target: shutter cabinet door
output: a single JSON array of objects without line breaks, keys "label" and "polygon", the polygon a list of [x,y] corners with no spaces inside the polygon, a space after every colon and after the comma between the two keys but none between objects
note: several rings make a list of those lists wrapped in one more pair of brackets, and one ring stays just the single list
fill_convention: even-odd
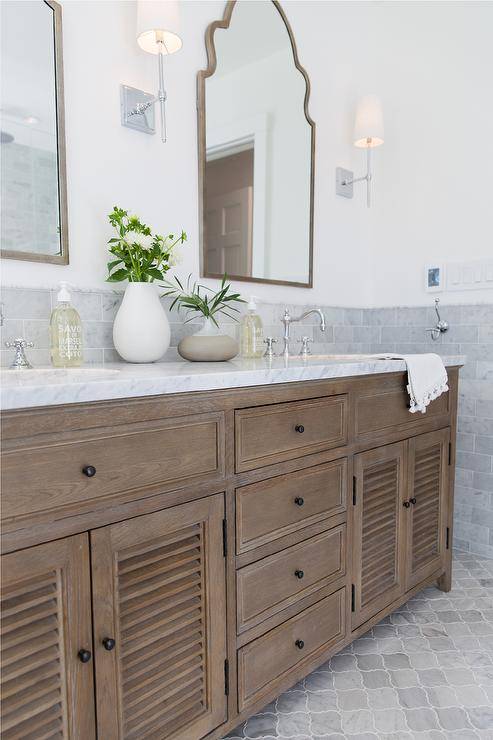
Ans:
[{"label": "shutter cabinet door", "polygon": [[2,662],[1,691],[2,740],[41,740],[45,738],[56,738],[88,740],[95,737],[93,682],[93,665],[90,659],[83,664],[77,656],[80,649],[92,652],[91,606],[88,536],[83,534],[2,556],[1,622]]},{"label": "shutter cabinet door", "polygon": [[418,436],[409,440],[408,475],[408,494],[411,505],[407,513],[409,517],[408,530],[407,565],[407,588],[411,588],[444,565],[444,559],[446,543],[446,525],[448,481],[448,450],[450,438],[450,429],[446,429]]},{"label": "shutter cabinet door", "polygon": [[405,442],[381,447],[355,456],[354,461],[355,489],[355,502],[352,507],[353,543],[353,609],[352,628],[357,627],[369,619],[390,603],[404,591],[404,557],[405,539],[403,498],[405,486]]},{"label": "shutter cabinet door", "polygon": [[[91,532],[94,603],[94,629],[97,694],[98,734],[100,738],[151,739],[168,738],[190,740],[207,734],[226,719],[226,701],[224,681],[225,641],[225,571],[222,539],[223,495],[217,495],[132,519]],[[107,637],[116,642],[109,650]]]}]

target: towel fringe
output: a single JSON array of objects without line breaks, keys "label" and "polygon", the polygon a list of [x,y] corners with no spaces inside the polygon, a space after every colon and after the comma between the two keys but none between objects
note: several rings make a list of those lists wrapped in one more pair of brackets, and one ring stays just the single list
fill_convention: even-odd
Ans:
[{"label": "towel fringe", "polygon": [[426,408],[429,404],[443,393],[449,390],[447,379],[438,385],[429,390],[424,396],[419,403],[416,401],[410,384],[407,385],[407,390],[410,397],[410,412],[415,413],[419,412],[424,413],[426,412]]}]

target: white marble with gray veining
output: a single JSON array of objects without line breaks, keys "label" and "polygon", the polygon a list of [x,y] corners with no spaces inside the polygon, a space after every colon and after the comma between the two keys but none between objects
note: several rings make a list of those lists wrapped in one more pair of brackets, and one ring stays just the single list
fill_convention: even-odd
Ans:
[{"label": "white marble with gray veining", "polygon": [[[48,368],[22,371],[4,370],[2,374],[1,405],[4,410],[167,394],[254,386],[301,381],[337,378],[405,371],[405,362],[398,360],[381,360],[362,355],[315,357],[304,360],[299,357],[290,358],[286,363],[282,358],[251,360],[236,359],[222,363],[191,363],[183,361],[176,361],[142,365],[111,363],[103,365],[92,365],[87,369],[80,370],[53,371]],[[466,361],[462,356],[443,357],[446,366],[461,365]]]}]

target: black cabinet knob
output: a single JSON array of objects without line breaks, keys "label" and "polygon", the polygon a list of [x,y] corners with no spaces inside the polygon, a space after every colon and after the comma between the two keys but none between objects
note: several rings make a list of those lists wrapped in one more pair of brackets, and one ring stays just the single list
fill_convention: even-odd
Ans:
[{"label": "black cabinet knob", "polygon": [[296,647],[301,650],[302,649],[304,648],[304,641],[300,639],[297,639],[295,642]]},{"label": "black cabinet knob", "polygon": [[90,661],[92,656],[91,652],[88,650],[84,649],[80,649],[78,653],[78,657],[79,659],[82,663],[86,663]]},{"label": "black cabinet knob", "polygon": [[303,579],[304,575],[304,571],[302,570],[297,569],[294,574],[299,579]]},{"label": "black cabinet knob", "polygon": [[294,499],[294,503],[298,506],[300,506],[300,507],[304,505],[304,499],[301,497],[297,497]]},{"label": "black cabinet knob", "polygon": [[298,423],[295,427],[295,431],[301,434],[302,433],[304,433],[305,429],[303,425],[299,424]]},{"label": "black cabinet knob", "polygon": [[82,470],[83,474],[87,476],[87,477],[91,477],[95,476],[96,472],[96,468],[95,467],[91,465],[86,465],[88,466],[84,466]]},{"label": "black cabinet knob", "polygon": [[102,644],[104,648],[108,651],[110,651],[114,649],[115,645],[116,644],[114,639],[112,638],[106,637],[102,639]]},{"label": "black cabinet knob", "polygon": [[411,504],[410,503],[410,502],[406,500],[406,501],[403,502],[403,506],[406,508],[409,508]]},{"label": "black cabinet knob", "polygon": [[413,496],[410,500],[410,502],[413,506],[414,505],[417,503],[417,499],[414,497]]}]

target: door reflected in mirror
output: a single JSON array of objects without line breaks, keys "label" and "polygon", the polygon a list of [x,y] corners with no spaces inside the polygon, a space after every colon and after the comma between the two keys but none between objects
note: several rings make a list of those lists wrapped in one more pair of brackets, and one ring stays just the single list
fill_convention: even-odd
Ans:
[{"label": "door reflected in mirror", "polygon": [[308,114],[309,81],[298,61],[293,34],[279,4],[270,0],[228,2],[223,21],[211,25],[206,34],[209,68],[199,74],[199,153],[202,241],[201,248],[202,274],[211,277],[221,276],[226,272],[232,279],[312,286],[313,173],[314,125]]},{"label": "door reflected in mirror", "polygon": [[63,112],[61,9],[58,3],[41,0],[6,0],[0,3],[1,25],[1,79],[2,95],[0,127],[1,131],[1,199],[2,203],[1,240],[2,256],[15,259],[68,263]]}]

